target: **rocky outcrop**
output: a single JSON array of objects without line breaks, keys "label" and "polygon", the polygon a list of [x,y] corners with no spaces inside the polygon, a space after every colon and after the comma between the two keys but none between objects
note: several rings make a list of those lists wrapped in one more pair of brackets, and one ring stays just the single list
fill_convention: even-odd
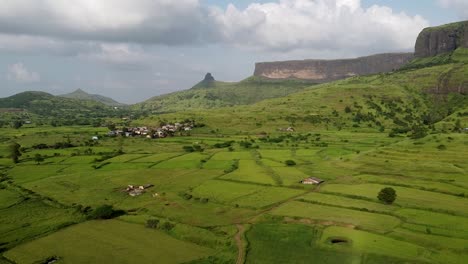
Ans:
[{"label": "rocky outcrop", "polygon": [[212,82],[210,81],[215,81],[215,80],[211,73],[207,73],[205,76],[204,80],[202,81]]},{"label": "rocky outcrop", "polygon": [[432,27],[424,29],[419,35],[416,42],[415,49],[415,56],[419,58],[429,57],[453,51],[459,47],[468,48],[468,21],[462,21],[464,22],[459,22],[436,27]]},{"label": "rocky outcrop", "polygon": [[295,79],[308,80],[315,83],[323,83],[337,80],[359,75],[366,75],[392,71],[400,68],[414,58],[412,53],[387,53],[352,59],[330,60],[304,60],[296,61],[268,62],[256,63],[254,75],[260,77],[271,79]]}]

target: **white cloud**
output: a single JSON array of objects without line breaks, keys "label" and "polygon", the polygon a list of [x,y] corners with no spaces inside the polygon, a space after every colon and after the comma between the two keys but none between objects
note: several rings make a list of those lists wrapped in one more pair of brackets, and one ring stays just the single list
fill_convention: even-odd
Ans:
[{"label": "white cloud", "polygon": [[164,44],[189,43],[197,40],[199,33],[203,31],[202,25],[203,19],[202,10],[198,0],[99,0],[77,0],[73,1],[65,0],[3,0],[0,12],[0,32],[7,34],[20,34],[46,36],[71,40],[84,40],[118,42],[158,43]]},{"label": "white cloud", "polygon": [[412,48],[419,31],[430,24],[420,16],[410,16],[404,13],[396,13],[388,7],[375,5],[368,8],[362,8],[360,0],[279,0],[281,1],[262,4],[252,4],[242,11],[231,4],[225,11],[218,8],[212,9],[211,14],[221,32],[225,42],[247,47],[284,51],[306,48],[310,50],[365,50],[369,49],[392,50],[403,50]]},{"label": "white cloud", "polygon": [[[0,14],[0,36],[8,35],[38,37],[42,46],[61,45],[61,41],[69,43],[84,45],[89,42],[97,44],[98,50],[106,51],[98,43],[126,43],[176,45],[191,45],[203,43],[219,43],[250,48],[273,51],[289,51],[301,49],[330,51],[347,49],[351,51],[371,49],[388,50],[400,50],[413,48],[416,37],[420,30],[430,24],[420,16],[410,16],[404,13],[396,13],[388,7],[375,5],[368,8],[362,7],[360,0],[281,0],[262,4],[254,3],[241,11],[232,4],[225,9],[203,6],[199,0],[74,0],[3,0]],[[3,44],[0,38],[0,49]],[[22,41],[15,38],[15,42]]]},{"label": "white cloud", "polygon": [[40,75],[36,72],[32,71],[30,71],[20,62],[8,66],[7,78],[8,80],[23,83],[32,83],[39,82],[41,79]]},{"label": "white cloud", "polygon": [[454,10],[458,15],[460,19],[468,19],[468,1],[466,0],[438,0],[439,3],[442,7],[447,8],[454,9]]}]

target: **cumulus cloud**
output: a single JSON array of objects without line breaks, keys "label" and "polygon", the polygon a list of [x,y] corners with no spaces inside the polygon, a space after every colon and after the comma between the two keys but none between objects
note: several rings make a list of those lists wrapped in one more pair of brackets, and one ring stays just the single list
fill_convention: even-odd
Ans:
[{"label": "cumulus cloud", "polygon": [[32,71],[30,71],[20,62],[8,66],[7,78],[8,80],[23,83],[32,83],[39,82],[41,79],[40,75],[36,72]]},{"label": "cumulus cloud", "polygon": [[112,62],[131,59],[139,60],[140,55],[117,45],[131,43],[139,45],[192,45],[217,43],[267,51],[279,52],[300,50],[319,51],[327,52],[349,50],[349,53],[366,51],[409,50],[414,46],[414,40],[421,29],[429,25],[428,21],[418,15],[412,16],[403,13],[397,13],[388,7],[375,5],[368,8],[363,7],[360,0],[280,0],[276,2],[254,3],[243,9],[238,9],[231,3],[225,10],[219,7],[202,5],[199,0],[74,0],[3,0],[0,12],[0,49],[6,49],[18,42],[21,47],[34,49],[35,45],[40,49],[61,50],[65,53],[73,53],[73,49],[82,49],[74,53],[81,54],[89,53],[95,58]]},{"label": "cumulus cloud", "polygon": [[439,3],[442,7],[454,9],[457,13],[461,20],[462,19],[468,19],[468,1],[464,0],[438,0]]},{"label": "cumulus cloud", "polygon": [[176,44],[190,43],[200,39],[199,35],[203,30],[203,17],[198,0],[115,0],[77,0],[73,1],[65,0],[3,0],[0,12],[0,31],[4,33],[47,36],[73,40],[89,40],[115,42],[134,42],[145,43]]},{"label": "cumulus cloud", "polygon": [[430,24],[420,16],[410,16],[404,13],[395,13],[389,7],[375,5],[368,8],[362,8],[360,0],[282,0],[278,2],[261,4],[252,4],[242,11],[238,9],[233,5],[229,5],[225,11],[218,9],[213,9],[212,14],[226,42],[244,46],[250,46],[278,50],[287,50],[303,48],[323,50],[332,49],[366,49],[375,46],[390,50],[407,49],[413,47],[415,39],[420,30]]}]

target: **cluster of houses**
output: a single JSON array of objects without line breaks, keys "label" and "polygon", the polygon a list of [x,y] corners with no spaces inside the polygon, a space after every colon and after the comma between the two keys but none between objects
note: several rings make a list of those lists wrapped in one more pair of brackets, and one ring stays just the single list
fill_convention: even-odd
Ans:
[{"label": "cluster of houses", "polygon": [[188,132],[192,130],[195,125],[191,122],[187,123],[181,123],[167,124],[160,127],[152,127],[152,128],[144,126],[142,127],[133,127],[113,130],[108,132],[108,136],[116,136],[135,137],[158,138],[164,138],[168,136],[173,136],[177,132],[183,131]]},{"label": "cluster of houses", "polygon": [[138,196],[142,194],[149,188],[153,187],[155,185],[150,184],[146,184],[144,185],[128,185],[126,189],[124,189],[124,192],[129,193],[127,194],[133,197]]}]

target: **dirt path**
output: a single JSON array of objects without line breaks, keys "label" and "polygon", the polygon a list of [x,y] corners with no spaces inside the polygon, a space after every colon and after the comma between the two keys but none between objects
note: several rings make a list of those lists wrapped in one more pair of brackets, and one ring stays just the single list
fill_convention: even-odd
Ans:
[{"label": "dirt path", "polygon": [[236,242],[236,244],[238,248],[238,256],[236,262],[236,264],[244,264],[245,260],[245,250],[242,242],[242,238],[244,231],[245,233],[245,228],[243,225],[239,224],[236,225],[238,230],[234,238]]}]

